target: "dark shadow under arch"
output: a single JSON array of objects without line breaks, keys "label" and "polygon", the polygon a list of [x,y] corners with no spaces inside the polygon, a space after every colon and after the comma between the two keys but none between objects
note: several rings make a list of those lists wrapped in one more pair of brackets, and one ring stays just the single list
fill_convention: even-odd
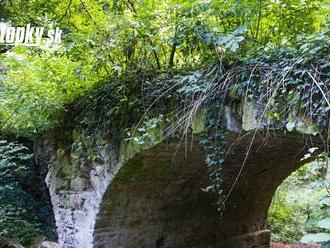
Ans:
[{"label": "dark shadow under arch", "polygon": [[[266,228],[267,218],[267,212],[274,193],[283,180],[302,165],[301,159],[308,148],[305,137],[298,135],[290,135],[279,134],[266,138],[260,135],[254,141],[244,168],[226,203],[226,208],[220,221],[215,204],[216,196],[210,193],[205,193],[200,189],[207,185],[208,177],[207,169],[204,163],[205,156],[203,147],[199,143],[197,139],[193,142],[191,150],[182,144],[178,147],[178,141],[174,140],[162,143],[147,151],[142,152],[123,166],[106,192],[96,222],[94,234],[94,247],[101,248],[113,248],[117,247],[134,248],[164,247],[175,248],[204,248],[208,247],[235,248],[269,247],[270,233]],[[225,194],[229,192],[245,158],[250,144],[252,135],[245,135],[230,149],[223,170],[225,180],[224,189]],[[237,139],[237,134],[230,134],[227,138],[227,144],[233,144]]]}]

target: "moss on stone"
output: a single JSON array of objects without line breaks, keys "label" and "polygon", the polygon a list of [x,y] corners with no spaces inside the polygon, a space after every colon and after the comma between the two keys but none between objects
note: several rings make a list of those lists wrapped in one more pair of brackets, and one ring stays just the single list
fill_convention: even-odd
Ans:
[{"label": "moss on stone", "polygon": [[152,169],[148,168],[144,166],[142,158],[138,156],[138,157],[125,163],[116,176],[114,182],[119,182],[124,184],[127,183],[136,181],[139,182],[154,180],[157,180],[157,178],[161,178],[162,176],[168,168],[168,164],[164,162],[159,161],[158,160],[156,165],[152,166]]}]

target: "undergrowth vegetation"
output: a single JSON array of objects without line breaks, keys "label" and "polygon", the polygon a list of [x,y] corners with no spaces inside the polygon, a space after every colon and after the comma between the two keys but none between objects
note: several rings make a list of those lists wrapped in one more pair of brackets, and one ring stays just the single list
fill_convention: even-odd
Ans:
[{"label": "undergrowth vegetation", "polygon": [[278,189],[273,198],[272,204],[269,210],[269,217],[268,224],[273,233],[275,239],[291,242],[296,242],[300,241],[307,242],[321,242],[329,240],[329,217],[330,205],[329,182],[329,175],[326,174],[326,164],[322,161],[315,161],[302,167],[285,180]]},{"label": "undergrowth vegetation", "polygon": [[32,166],[32,156],[27,148],[23,145],[7,141],[4,138],[0,137],[0,239],[7,238],[11,238],[16,240],[27,247],[36,247],[43,236],[53,240],[54,234],[50,227],[47,219],[50,215],[49,210],[45,207],[43,202],[36,200],[36,197],[32,193],[32,189],[26,189],[35,179],[31,179],[34,177]]}]

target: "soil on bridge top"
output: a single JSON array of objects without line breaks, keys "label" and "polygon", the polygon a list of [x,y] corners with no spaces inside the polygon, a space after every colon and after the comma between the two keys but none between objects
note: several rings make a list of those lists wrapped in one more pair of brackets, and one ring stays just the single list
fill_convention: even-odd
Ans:
[{"label": "soil on bridge top", "polygon": [[294,244],[284,243],[277,241],[273,241],[271,247],[272,248],[320,248],[320,245],[315,245],[299,244]]}]

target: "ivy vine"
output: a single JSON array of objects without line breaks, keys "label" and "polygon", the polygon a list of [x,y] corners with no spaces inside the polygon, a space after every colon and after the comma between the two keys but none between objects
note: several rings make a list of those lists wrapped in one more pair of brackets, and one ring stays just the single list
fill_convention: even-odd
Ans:
[{"label": "ivy vine", "polygon": [[203,146],[206,152],[206,156],[205,163],[208,169],[209,173],[209,185],[203,189],[206,192],[213,192],[218,195],[217,202],[217,208],[220,213],[224,209],[225,197],[223,190],[223,167],[225,160],[224,160],[226,149],[226,143],[225,138],[227,131],[227,127],[221,112],[218,110],[222,108],[222,104],[220,99],[213,99],[209,104],[207,112],[205,118],[206,131],[203,138],[200,142]]}]

